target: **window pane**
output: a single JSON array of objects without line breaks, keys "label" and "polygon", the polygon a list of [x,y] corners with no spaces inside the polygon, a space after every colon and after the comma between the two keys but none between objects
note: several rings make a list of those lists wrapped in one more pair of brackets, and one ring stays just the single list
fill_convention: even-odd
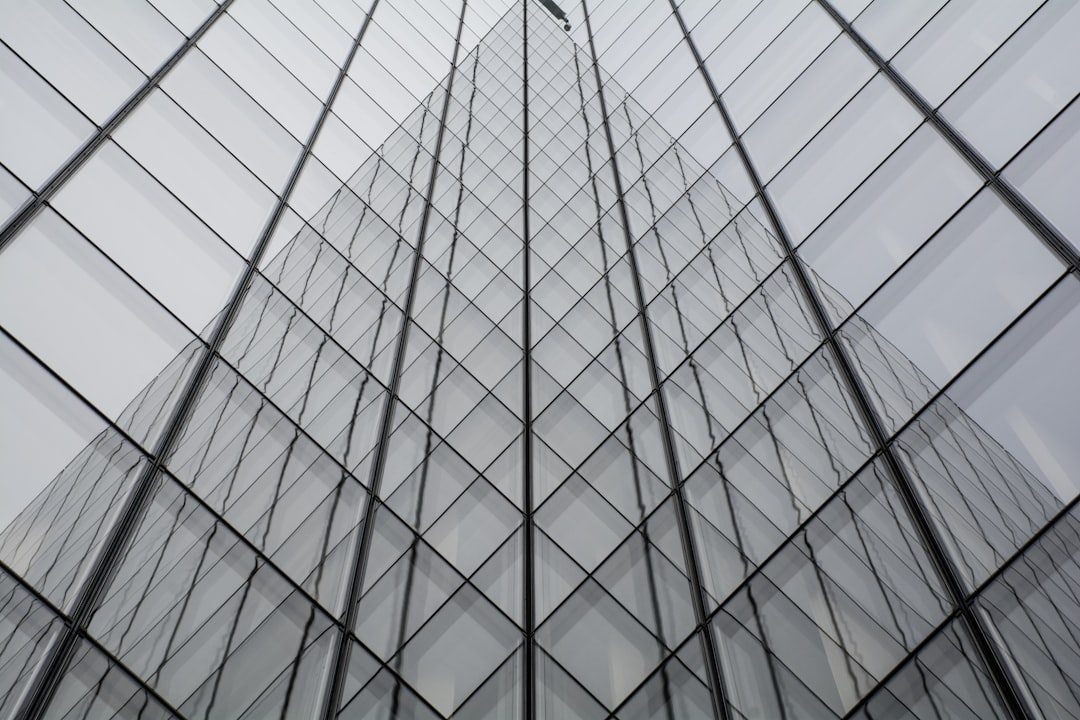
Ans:
[{"label": "window pane", "polygon": [[1080,63],[1080,45],[1074,41],[1080,34],[1080,6],[1071,0],[1051,0],[996,52],[942,107],[945,117],[955,123],[963,135],[996,167],[1000,167],[1080,90],[1080,75],[1073,71]]},{"label": "window pane", "polygon": [[875,171],[799,248],[799,255],[808,265],[835,322],[840,322],[921,245],[981,185],[976,175],[930,126],[924,125]]},{"label": "window pane", "polygon": [[0,323],[113,419],[120,416],[125,407],[194,339],[188,331],[51,210],[46,210],[0,254]]},{"label": "window pane", "polygon": [[1075,191],[1080,185],[1080,102],[1075,101],[1028,147],[1006,168],[1005,177],[1016,185],[1027,198],[1072,242],[1074,247],[1080,248],[1080,215],[1075,204]]},{"label": "window pane", "polygon": [[991,192],[984,192],[960,213],[858,312],[869,323],[940,388],[1063,271],[1059,262]]},{"label": "window pane", "polygon": [[23,62],[4,46],[0,44],[0,161],[14,172],[26,185],[36,189],[64,163],[94,131],[92,123]]},{"label": "window pane", "polygon": [[65,185],[53,200],[55,207],[83,233],[184,321],[194,331],[208,334],[214,316],[221,310],[242,269],[242,259],[174,196],[110,140]]}]

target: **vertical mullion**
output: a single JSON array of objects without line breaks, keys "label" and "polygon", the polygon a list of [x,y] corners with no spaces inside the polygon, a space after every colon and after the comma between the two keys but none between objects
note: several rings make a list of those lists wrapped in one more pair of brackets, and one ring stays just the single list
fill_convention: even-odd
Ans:
[{"label": "vertical mullion", "polygon": [[524,638],[522,716],[525,720],[532,720],[535,713],[536,680],[535,675],[535,628],[533,524],[533,469],[531,359],[531,256],[529,207],[530,197],[529,168],[529,137],[528,6],[529,0],[522,0],[522,170],[523,220],[523,300],[522,304],[523,386],[522,406],[524,423],[523,434],[523,545],[523,622]]},{"label": "vertical mullion", "polygon": [[164,79],[167,75],[197,43],[217,20],[228,10],[234,0],[223,1],[173,53],[95,132],[45,183],[40,190],[34,189],[33,194],[0,231],[0,252],[30,222],[45,205],[94,154],[99,147],[105,143],[119,126]]},{"label": "vertical mullion", "polygon": [[402,311],[403,319],[391,369],[388,391],[380,422],[380,428],[368,484],[370,494],[360,534],[353,548],[353,564],[349,572],[342,624],[332,656],[330,683],[321,715],[328,720],[336,717],[347,675],[352,643],[349,638],[355,619],[373,536],[375,516],[380,505],[379,490],[385,465],[394,409],[406,354],[411,314],[423,261],[423,246],[432,209],[432,200],[439,173],[439,164],[458,60],[467,2],[463,0],[461,6],[443,104],[440,115],[428,184],[418,229],[410,278]]},{"label": "vertical mullion", "polygon": [[[254,277],[259,263],[286,208],[288,199],[299,179],[360,44],[378,0],[373,0],[371,10],[365,17],[343,64],[272,212],[265,224],[228,299],[211,332],[194,369],[183,389],[144,468],[136,479],[75,597],[64,627],[37,667],[28,690],[13,716],[25,720],[36,720],[44,715],[100,601],[154,495],[155,481],[179,439],[185,425],[194,409],[220,349]],[[227,9],[233,0],[225,0],[181,48],[128,103],[121,108],[46,187],[15,220],[23,224],[71,177],[116,128],[161,81],[165,75]],[[18,229],[13,221],[0,238],[0,248]]]},{"label": "vertical mullion", "polygon": [[659,422],[663,429],[661,437],[672,488],[680,540],[686,559],[697,631],[704,646],[707,676],[715,718],[730,720],[727,697],[714,638],[707,621],[708,615],[705,605],[699,565],[684,500],[678,461],[674,451],[671,426],[664,396],[650,328],[646,314],[646,303],[633,240],[630,234],[630,222],[603,88],[587,2],[582,0],[582,5],[591,62],[597,88],[604,133],[610,156],[613,178],[634,289],[634,293],[653,393],[656,403]]},{"label": "vertical mullion", "polygon": [[870,433],[874,451],[884,459],[910,518],[948,593],[957,615],[962,619],[972,638],[978,653],[1000,694],[1010,716],[1016,720],[1032,716],[979,615],[975,612],[965,592],[958,572],[918,495],[913,482],[889,442],[889,437],[861,379],[857,374],[846,350],[837,338],[822,301],[795,252],[793,245],[736,129],[720,93],[707,68],[675,1],[669,0],[685,41],[706,84],[750,180],[781,245],[785,259],[791,267],[800,290],[810,308],[817,329],[834,356],[845,386],[854,400],[859,412]]}]

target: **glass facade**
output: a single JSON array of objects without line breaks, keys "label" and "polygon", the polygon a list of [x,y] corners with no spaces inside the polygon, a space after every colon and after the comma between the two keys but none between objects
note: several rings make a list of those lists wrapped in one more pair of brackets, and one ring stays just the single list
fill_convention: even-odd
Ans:
[{"label": "glass facade", "polygon": [[633,0],[98,0],[0,1],[0,718],[450,718],[690,720],[1080,719],[1080,72],[1080,6],[1072,0]]}]

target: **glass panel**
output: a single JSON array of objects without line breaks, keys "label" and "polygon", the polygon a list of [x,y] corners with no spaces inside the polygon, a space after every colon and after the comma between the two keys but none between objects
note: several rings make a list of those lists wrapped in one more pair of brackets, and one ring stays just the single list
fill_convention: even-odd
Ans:
[{"label": "glass panel", "polygon": [[537,511],[536,524],[549,535],[586,570],[592,570],[629,532],[632,526],[598,493],[587,483],[575,475],[569,480]]},{"label": "glass panel", "polygon": [[901,670],[873,693],[859,710],[850,716],[854,720],[916,720],[932,717],[936,720],[1003,720],[1010,716],[1003,706],[993,681],[979,659],[979,655],[966,630],[962,619],[953,621],[903,666]]},{"label": "glass panel", "polygon": [[151,74],[176,50],[184,38],[170,22],[150,4],[144,0],[68,0],[70,5],[87,20],[146,74]]},{"label": "glass panel", "polygon": [[594,579],[653,634],[662,640],[670,650],[677,647],[687,636],[695,625],[690,584],[685,574],[686,570],[672,499],[666,504],[633,533],[595,572]]},{"label": "glass panel", "polygon": [[522,717],[522,660],[523,650],[519,649],[458,709],[452,717],[458,720],[470,720],[474,718],[509,720],[517,720]]},{"label": "glass panel", "polygon": [[271,54],[307,86],[320,101],[327,96],[338,69],[317,45],[268,0],[250,0],[233,5],[228,12],[238,22]]},{"label": "glass panel", "polygon": [[940,388],[1062,272],[1062,266],[992,192],[984,192],[961,212],[860,310],[858,314]]},{"label": "glass panel", "polygon": [[955,123],[962,134],[996,167],[1000,167],[1042,127],[1054,114],[1068,103],[1080,89],[1080,76],[1071,70],[1080,64],[1080,45],[1073,41],[1080,35],[1080,6],[1070,0],[1051,0],[997,51],[941,108],[945,117]]},{"label": "glass panel", "polygon": [[[92,123],[5,46],[0,45],[0,160],[28,186],[37,188],[56,171],[94,131]],[[8,194],[5,181],[5,201]],[[19,204],[12,202],[11,209]]]},{"label": "glass panel", "polygon": [[429,542],[463,574],[469,576],[501,545],[521,521],[520,515],[510,502],[483,479],[479,478],[442,516],[425,535]]},{"label": "glass panel", "polygon": [[705,680],[706,672],[700,636],[695,634],[683,647],[652,675],[615,714],[621,720],[710,720],[714,718],[711,693]]},{"label": "glass panel", "polygon": [[3,8],[4,21],[0,31],[0,38],[33,67],[54,87],[77,106],[96,124],[103,124],[146,78],[137,68],[63,0],[36,0],[32,2],[5,2]]},{"label": "glass panel", "polygon": [[537,717],[547,720],[587,720],[608,715],[603,706],[568,673],[546,653],[537,648],[536,653],[537,681],[537,694],[536,709]]},{"label": "glass panel", "polygon": [[148,465],[145,456],[115,430],[103,428],[104,422],[81,407],[55,382],[4,341],[0,353],[4,367],[0,371],[0,387],[11,408],[19,408],[18,418],[5,411],[0,422],[0,455],[6,462],[0,489],[5,500],[0,511],[0,559],[58,607],[70,607],[105,538],[124,505],[129,491]]},{"label": "glass panel", "polygon": [[[1012,2],[985,5],[968,1],[947,3],[900,53],[893,61],[893,65],[904,74],[930,105],[936,107],[1005,40],[1040,5],[1039,0],[1021,0]],[[890,4],[880,0],[877,5]]]},{"label": "glass panel", "polygon": [[930,125],[923,125],[862,184],[799,248],[799,256],[806,261],[833,320],[839,324],[857,307],[944,222],[980,185],[978,178]]},{"label": "glass panel", "polygon": [[0,716],[7,718],[11,717],[22,695],[28,688],[32,674],[60,627],[60,619],[22,587],[4,570],[0,569],[0,638],[5,638],[0,644]]},{"label": "glass panel", "polygon": [[[765,0],[757,5],[745,19],[741,19],[739,10],[723,7],[718,8],[720,13],[731,13],[731,33],[714,36],[718,39],[723,38],[716,50],[707,56],[706,65],[718,86],[723,89],[743,71],[798,13],[804,4],[801,0]],[[711,47],[712,43],[706,40],[706,45]]]},{"label": "glass panel", "polygon": [[[363,17],[357,17],[342,27],[328,14],[330,10],[315,0],[279,0],[274,5],[332,60],[340,66],[351,47],[351,34],[359,29]],[[345,9],[345,3],[338,3],[338,9]],[[353,3],[353,12],[360,10],[354,6],[364,3]],[[362,16],[362,12],[357,13]]]},{"label": "glass panel", "polygon": [[320,104],[312,92],[231,17],[227,14],[215,22],[211,28],[199,41],[199,48],[247,92],[295,137],[306,139],[320,109]]},{"label": "glass panel", "polygon": [[0,255],[0,323],[110,417],[118,417],[130,403],[193,339],[180,323],[159,306],[51,210],[44,211]]},{"label": "glass panel", "polygon": [[84,234],[176,314],[193,330],[207,336],[212,328],[211,321],[224,305],[243,267],[243,260],[198,218],[113,142],[109,141],[64,186],[53,200],[54,206]]},{"label": "glass panel", "polygon": [[1073,431],[1079,422],[1080,383],[1074,370],[1080,335],[1080,283],[1068,275],[1034,309],[968,371],[898,439],[902,455],[924,494],[924,501],[943,538],[951,545],[957,566],[972,586],[976,586],[1079,492],[1080,458]]},{"label": "glass panel", "polygon": [[152,4],[182,32],[190,36],[200,24],[216,7],[214,0],[151,0]]},{"label": "glass panel", "polygon": [[407,718],[418,720],[442,720],[442,716],[433,710],[430,705],[418,697],[412,689],[388,669],[382,669],[362,690],[351,697],[346,697],[336,717],[346,720],[387,720],[391,718]]},{"label": "glass panel", "polygon": [[634,689],[659,662],[663,654],[662,644],[595,582],[588,579],[537,631],[537,643],[568,669],[570,673],[610,709],[618,704]]},{"label": "glass panel", "polygon": [[[908,0],[898,3],[887,0],[876,0],[854,21],[854,29],[867,39],[880,55],[888,60],[929,20],[945,5],[950,5],[946,0]],[[970,6],[969,2],[962,0],[951,4],[962,7]]]},{"label": "glass panel", "polygon": [[196,49],[187,54],[169,73],[162,85],[165,92],[186,110],[189,114],[271,189],[280,190],[288,179],[301,149],[300,142],[203,53]]},{"label": "glass panel", "polygon": [[13,175],[0,166],[0,226],[5,225],[17,208],[21,207],[31,196],[30,190]]},{"label": "glass panel", "polygon": [[[884,465],[877,462],[859,473],[761,568],[738,592],[725,602],[718,624],[723,655],[734,665],[722,664],[735,689],[736,707],[747,713],[774,703],[798,707],[807,688],[839,714],[849,709],[932,631],[950,610],[945,590],[931,569],[931,562]],[[773,689],[765,678],[745,679],[760,669],[760,661],[772,665]]]},{"label": "glass panel", "polygon": [[1080,186],[1080,101],[1075,101],[1029,146],[1007,167],[1004,175],[1070,240],[1075,248],[1080,248],[1080,213],[1076,212],[1074,189]]},{"label": "glass panel", "polygon": [[854,404],[842,384],[830,351],[823,347],[742,424],[688,479],[685,486],[688,502],[702,516],[694,523],[701,551],[704,589],[719,601],[726,597],[756,564],[763,561],[831,496],[871,454],[869,438],[854,414]]},{"label": "glass panel", "polygon": [[0,335],[0,394],[5,399],[0,414],[3,424],[0,433],[0,455],[3,459],[3,483],[0,487],[5,501],[0,508],[0,528],[6,528],[19,512],[62,470],[68,462],[105,428],[106,423],[65,389],[38,364],[4,335]]},{"label": "glass panel", "polygon": [[327,666],[333,630],[329,617],[313,606],[278,573],[169,477],[160,477],[150,503],[90,624],[90,633],[187,717],[228,718],[311,718],[320,699],[322,678]]},{"label": "glass panel", "polygon": [[1070,429],[1078,427],[1080,404],[1071,401],[1080,397],[1080,385],[1072,363],[1078,355],[1077,340],[1080,336],[1080,285],[1070,274],[1005,340],[1000,348],[996,347],[993,356],[971,369],[950,395],[987,429],[1030,470],[1040,476],[1062,501],[1073,499],[1080,490],[1080,448],[1070,440]]},{"label": "glass panel", "polygon": [[341,607],[349,555],[363,515],[367,496],[357,479],[331,460],[325,452],[223,363],[216,362],[167,464],[209,505],[298,584],[333,611]]},{"label": "glass panel", "polygon": [[723,94],[726,105],[736,127],[741,130],[749,126],[781,93],[830,43],[841,30],[819,5],[811,2],[777,37],[731,85]]},{"label": "glass panel", "polygon": [[253,246],[276,199],[272,192],[260,182],[172,100],[159,90],[155,90],[122,125],[115,135],[116,140],[242,255],[246,256]]},{"label": "glass panel", "polygon": [[380,664],[360,644],[350,637],[345,640],[350,646],[344,649],[348,652],[348,661],[347,672],[344,682],[341,705],[348,706],[357,694],[360,689],[366,686],[380,668]]},{"label": "glass panel", "polygon": [[743,140],[763,182],[770,180],[804,144],[812,138],[873,74],[873,67],[853,42],[841,34],[760,117],[744,134]]},{"label": "glass panel", "polygon": [[171,720],[177,717],[113,660],[86,640],[79,640],[71,665],[60,680],[54,695],[42,717],[50,720],[70,720],[76,718],[108,718],[118,720]]},{"label": "glass panel", "polygon": [[878,75],[800,152],[769,186],[769,193],[775,200],[780,216],[794,243],[798,243],[848,195],[916,126],[922,118],[884,76]]},{"label": "glass panel", "polygon": [[521,641],[519,630],[485,598],[470,586],[465,586],[411,639],[401,652],[398,666],[403,677],[440,712],[448,715],[456,708],[490,675],[499,667]]},{"label": "glass panel", "polygon": [[393,657],[418,629],[422,627],[463,584],[464,580],[450,565],[426,544],[414,537],[404,555],[372,585],[371,590],[365,593],[358,606],[355,631],[364,644],[380,657],[386,659]]},{"label": "glass panel", "polygon": [[980,594],[978,605],[991,618],[1005,646],[1013,667],[1018,670],[1028,691],[1045,718],[1065,720],[1080,715],[1080,587],[1080,512],[1074,507],[1070,512],[1058,519],[1048,532],[1009,565],[1005,572]]}]

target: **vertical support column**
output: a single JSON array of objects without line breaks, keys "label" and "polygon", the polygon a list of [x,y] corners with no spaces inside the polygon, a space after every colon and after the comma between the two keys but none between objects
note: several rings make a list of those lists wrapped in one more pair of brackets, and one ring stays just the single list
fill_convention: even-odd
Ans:
[{"label": "vertical support column", "polygon": [[[352,45],[271,214],[260,233],[243,271],[208,337],[207,346],[200,356],[144,468],[134,483],[75,597],[67,623],[37,668],[27,693],[13,716],[22,720],[36,720],[44,715],[73,656],[74,652],[123,557],[124,552],[153,498],[155,481],[182,434],[182,430],[195,407],[220,349],[257,271],[257,267],[286,208],[288,199],[298,180],[363,38],[379,0],[374,0],[354,39]],[[226,0],[189,40],[121,110],[117,112],[101,130],[65,167],[34,200],[35,207],[27,210],[23,224],[76,172],[119,124],[161,81],[165,75],[227,9],[232,0]],[[12,223],[0,239],[0,250],[7,239],[7,231],[17,232]]]},{"label": "vertical support column", "polygon": [[612,163],[613,179],[634,287],[634,293],[653,393],[656,399],[658,419],[663,429],[661,435],[666,462],[673,487],[673,494],[680,540],[686,558],[696,626],[695,631],[700,633],[704,648],[707,676],[711,692],[714,715],[721,720],[730,720],[726,691],[720,670],[719,657],[714,638],[709,626],[697,555],[694,545],[681,483],[681,475],[675,453],[666,403],[662,390],[651,331],[646,314],[646,306],[639,267],[637,262],[621,176],[618,170],[618,161],[600,74],[591,21],[586,0],[581,0],[592,67],[597,87],[604,133]]},{"label": "vertical support column", "polygon": [[444,99],[437,132],[432,164],[419,225],[409,283],[403,308],[403,320],[391,368],[390,383],[380,423],[379,436],[368,484],[370,494],[358,540],[353,549],[353,564],[350,571],[342,623],[332,655],[330,683],[325,699],[322,716],[328,720],[336,716],[348,671],[351,646],[349,635],[356,620],[356,614],[371,546],[376,512],[380,505],[379,492],[392,427],[393,409],[399,386],[407,347],[410,318],[422,266],[423,246],[432,209],[432,199],[438,176],[440,158],[457,66],[467,1],[463,0],[461,7]]},{"label": "vertical support column", "polygon": [[522,525],[523,541],[523,666],[522,718],[530,720],[534,717],[536,704],[534,566],[533,528],[534,524],[533,507],[532,377],[531,352],[531,276],[529,150],[529,137],[528,6],[529,0],[522,0],[522,135],[523,269],[522,342],[524,353],[522,411],[524,421],[523,436],[523,475],[522,500],[524,516]]},{"label": "vertical support column", "polygon": [[958,573],[926,510],[919,499],[913,482],[889,443],[888,435],[846,350],[838,340],[821,298],[802,265],[757,172],[752,163],[717,87],[706,67],[675,1],[668,0],[700,73],[706,84],[755,190],[780,242],[786,260],[792,269],[801,292],[811,310],[817,328],[835,358],[845,386],[855,401],[860,416],[869,430],[875,452],[883,458],[923,545],[933,562],[958,616],[962,619],[972,638],[980,658],[992,677],[1011,716],[1016,720],[1033,717],[990,639],[989,634],[965,593]]}]

